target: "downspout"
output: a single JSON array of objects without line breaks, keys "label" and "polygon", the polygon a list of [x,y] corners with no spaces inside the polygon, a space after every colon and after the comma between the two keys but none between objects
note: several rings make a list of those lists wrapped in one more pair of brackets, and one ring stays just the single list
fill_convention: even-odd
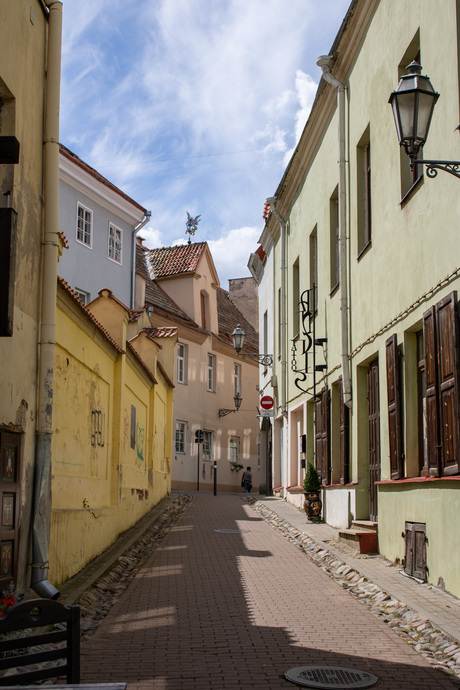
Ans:
[{"label": "downspout", "polygon": [[345,125],[346,89],[345,84],[336,79],[330,72],[329,68],[332,60],[332,56],[322,56],[317,59],[317,64],[322,70],[322,78],[337,89],[338,128],[339,156],[339,190],[338,194],[339,214],[339,274],[340,282],[339,289],[341,325],[341,362],[343,393],[343,400],[346,406],[352,408],[352,393],[350,372],[349,351],[348,281],[347,260],[347,221],[346,198],[346,140]]},{"label": "downspout", "polygon": [[41,598],[58,599],[60,592],[47,580],[51,517],[51,444],[53,429],[53,408],[57,281],[57,274],[59,243],[58,229],[59,175],[59,114],[62,26],[62,0],[46,0],[49,9],[48,24],[48,40],[43,161],[44,195],[44,225],[43,274],[39,350],[38,399],[34,484],[34,509],[32,531],[32,562],[31,587]]},{"label": "downspout", "polygon": [[[287,348],[286,341],[288,332],[286,318],[286,275],[287,271],[286,258],[286,221],[276,209],[276,197],[271,197],[266,200],[270,207],[271,212],[280,224],[281,253],[280,262],[281,284],[280,324],[281,340],[281,407],[284,424],[285,435],[283,439],[283,456],[282,479],[284,487],[284,479],[283,474],[286,467],[285,457],[287,444]],[[276,303],[276,295],[275,298],[274,303]]]},{"label": "downspout", "polygon": [[147,223],[151,217],[151,211],[146,211],[144,218],[133,230],[132,235],[132,263],[131,300],[131,309],[135,309],[135,286],[136,264],[136,242],[137,234]]}]

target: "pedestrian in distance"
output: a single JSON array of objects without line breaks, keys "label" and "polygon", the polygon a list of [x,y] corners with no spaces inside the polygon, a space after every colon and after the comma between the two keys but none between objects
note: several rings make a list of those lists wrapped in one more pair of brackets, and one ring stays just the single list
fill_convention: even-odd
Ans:
[{"label": "pedestrian in distance", "polygon": [[246,470],[243,472],[242,481],[242,486],[244,490],[244,493],[250,493],[252,488],[252,478],[251,467],[248,466]]}]

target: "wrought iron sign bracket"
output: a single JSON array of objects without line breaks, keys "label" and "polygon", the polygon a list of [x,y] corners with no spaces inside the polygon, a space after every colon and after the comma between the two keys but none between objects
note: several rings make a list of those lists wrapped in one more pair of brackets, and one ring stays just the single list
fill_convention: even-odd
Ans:
[{"label": "wrought iron sign bracket", "polygon": [[231,413],[237,412],[239,410],[235,409],[231,409],[221,408],[223,409],[218,409],[218,417],[220,418],[225,416]]},{"label": "wrought iron sign bracket", "polygon": [[419,159],[414,159],[411,163],[411,167],[419,165],[425,165],[427,177],[434,178],[438,175],[438,170],[442,170],[460,179],[460,161],[428,160]]},{"label": "wrought iron sign bracket", "polygon": [[273,355],[262,354],[248,353],[243,353],[238,355],[243,358],[249,358],[259,362],[262,365],[266,367],[273,367]]}]

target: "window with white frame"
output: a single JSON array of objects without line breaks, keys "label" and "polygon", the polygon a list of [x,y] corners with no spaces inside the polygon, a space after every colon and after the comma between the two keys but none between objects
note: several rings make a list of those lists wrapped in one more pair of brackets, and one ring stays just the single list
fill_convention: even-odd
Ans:
[{"label": "window with white frame", "polygon": [[114,224],[109,223],[108,255],[108,258],[120,264],[122,263],[122,230],[113,225]]},{"label": "window with white frame", "polygon": [[234,363],[233,389],[233,396],[235,397],[237,393],[241,393],[241,365],[237,363]]},{"label": "window with white frame", "polygon": [[175,443],[175,449],[176,453],[185,453],[186,433],[186,422],[184,421],[176,420]]},{"label": "window with white frame", "polygon": [[181,343],[178,343],[177,358],[177,383],[187,384],[187,346]]},{"label": "window with white frame", "polygon": [[77,220],[76,237],[77,241],[90,248],[92,247],[92,211],[81,204],[77,202]]},{"label": "window with white frame", "polygon": [[230,462],[233,464],[239,464],[239,438],[237,437],[231,437],[230,440]]},{"label": "window with white frame", "polygon": [[89,304],[90,300],[90,293],[86,292],[76,287],[74,289],[76,294],[83,303],[85,305]]},{"label": "window with white frame", "polygon": [[213,442],[213,432],[209,431],[203,431],[203,439],[202,454],[203,460],[212,460]]},{"label": "window with white frame", "polygon": [[206,386],[208,391],[215,392],[215,356],[208,353],[207,358],[207,381]]}]

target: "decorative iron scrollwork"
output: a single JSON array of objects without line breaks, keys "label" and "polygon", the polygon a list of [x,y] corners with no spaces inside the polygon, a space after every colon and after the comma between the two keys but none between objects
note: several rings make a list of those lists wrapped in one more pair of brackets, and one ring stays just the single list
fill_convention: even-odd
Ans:
[{"label": "decorative iron scrollwork", "polygon": [[[316,365],[315,346],[324,346],[327,342],[327,338],[315,338],[316,284],[313,287],[303,292],[299,301],[302,339],[295,339],[292,341],[291,356],[291,369],[297,376],[294,381],[297,388],[306,394],[307,390],[305,384],[307,377],[310,372],[309,367],[309,354],[313,354],[313,372],[314,380],[313,385],[315,389],[315,376],[317,371],[325,371],[327,367],[325,364]],[[297,357],[303,358],[303,367],[298,368]],[[298,346],[302,346],[299,353]]]}]

